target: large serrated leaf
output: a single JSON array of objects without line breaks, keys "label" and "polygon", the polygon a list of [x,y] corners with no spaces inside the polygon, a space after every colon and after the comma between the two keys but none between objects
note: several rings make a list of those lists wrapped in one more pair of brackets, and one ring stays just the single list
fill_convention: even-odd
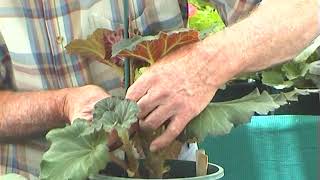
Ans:
[{"label": "large serrated leaf", "polygon": [[233,127],[250,121],[251,117],[255,112],[261,114],[265,114],[276,109],[280,107],[277,103],[274,102],[272,97],[268,93],[264,92],[261,95],[257,89],[248,95],[239,99],[231,101],[223,102],[212,103],[208,105],[206,109],[190,122],[186,128],[185,134],[187,138],[199,141],[203,140],[207,135],[221,135],[228,134]]},{"label": "large serrated leaf", "polygon": [[138,118],[137,117],[138,112],[139,114],[139,109],[136,103],[127,99],[123,99],[116,97],[110,97],[100,101],[95,105],[93,117],[93,126],[98,129],[102,127],[104,129],[108,132],[110,132],[114,129],[118,130],[121,129],[129,129],[133,123],[137,122]]},{"label": "large serrated leaf", "polygon": [[177,31],[167,32],[161,32],[155,36],[147,36],[143,37],[139,36],[134,37],[134,38],[121,41],[114,46],[112,52],[112,56],[114,57],[118,56],[123,57],[128,57],[137,58],[146,62],[152,64],[168,53],[174,49],[190,43],[196,42],[200,40],[198,31],[186,29],[181,29]]},{"label": "large serrated leaf", "polygon": [[61,129],[55,129],[49,132],[46,137],[52,143],[49,150],[44,154],[41,164],[41,169],[40,178],[46,180],[82,180],[86,179],[89,175],[93,174],[97,174],[99,170],[104,169],[109,159],[108,158],[107,139],[105,131],[95,131],[90,134],[84,135],[80,135],[89,128],[89,124],[86,120],[78,119],[71,125]]},{"label": "large serrated leaf", "polygon": [[288,80],[292,80],[296,79],[300,77],[304,77],[307,73],[309,69],[309,65],[307,63],[303,62],[298,63],[296,62],[290,62],[285,64],[284,64],[281,69],[285,74],[285,75]]},{"label": "large serrated leaf", "polygon": [[278,94],[273,94],[271,95],[275,102],[276,103],[280,105],[280,106],[288,104],[289,102],[298,101],[298,96],[303,95],[308,95],[312,93],[319,93],[319,90],[317,89],[295,89],[289,92],[282,93],[284,92],[282,92]]}]

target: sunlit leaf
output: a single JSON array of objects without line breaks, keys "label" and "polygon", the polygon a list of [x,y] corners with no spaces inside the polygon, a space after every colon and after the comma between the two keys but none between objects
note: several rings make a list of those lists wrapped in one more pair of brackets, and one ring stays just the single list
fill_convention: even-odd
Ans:
[{"label": "sunlit leaf", "polygon": [[201,2],[197,0],[198,1],[188,1],[193,5],[194,5],[197,9],[196,13],[190,17],[189,16],[188,24],[188,28],[193,29],[199,31],[201,35],[200,34],[201,39],[203,39],[209,34],[214,33],[220,31],[225,28],[225,25],[218,12],[215,7],[212,6],[212,3],[204,2],[206,1],[201,1]]}]

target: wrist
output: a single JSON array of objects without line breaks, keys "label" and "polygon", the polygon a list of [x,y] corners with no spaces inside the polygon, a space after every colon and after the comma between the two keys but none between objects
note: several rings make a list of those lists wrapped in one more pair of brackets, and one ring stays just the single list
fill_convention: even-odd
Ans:
[{"label": "wrist", "polygon": [[64,88],[66,89],[61,89],[56,91],[55,100],[55,106],[56,111],[63,122],[65,122],[69,123],[69,108],[67,100],[67,97],[70,92],[70,89],[68,88]]},{"label": "wrist", "polygon": [[207,81],[212,84],[215,88],[219,88],[231,79],[239,74],[244,71],[245,66],[241,63],[243,58],[237,54],[236,50],[232,47],[234,43],[229,38],[225,38],[225,32],[220,32],[208,37],[202,41],[198,47],[198,54],[202,54],[201,56],[207,66],[206,70],[208,75]]}]

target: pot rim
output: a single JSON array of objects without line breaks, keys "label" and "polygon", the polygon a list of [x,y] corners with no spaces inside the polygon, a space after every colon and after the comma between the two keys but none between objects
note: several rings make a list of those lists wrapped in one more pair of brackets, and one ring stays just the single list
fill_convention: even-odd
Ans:
[{"label": "pot rim", "polygon": [[[187,180],[200,180],[198,179],[213,177],[217,179],[222,178],[224,175],[224,169],[220,166],[212,163],[208,163],[208,165],[214,166],[218,168],[218,171],[214,173],[203,176],[190,177],[184,178],[172,178],[167,180],[182,180],[180,179]],[[127,180],[131,179],[133,180],[137,179],[142,180],[160,180],[158,179],[151,179],[133,178],[115,177],[111,177],[115,180]],[[95,179],[95,177],[98,178],[103,178],[108,179],[106,178],[111,178],[110,176],[100,175],[93,175],[95,176],[90,176],[89,179]]]}]

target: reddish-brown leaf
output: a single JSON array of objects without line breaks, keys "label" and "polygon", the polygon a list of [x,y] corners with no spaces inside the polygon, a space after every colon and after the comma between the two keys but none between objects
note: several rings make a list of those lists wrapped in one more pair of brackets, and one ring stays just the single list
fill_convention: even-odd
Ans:
[{"label": "reddish-brown leaf", "polygon": [[124,40],[116,44],[113,48],[113,57],[119,56],[122,57],[131,57],[140,59],[152,64],[171,51],[177,48],[190,43],[196,42],[200,40],[198,31],[186,29],[181,29],[183,30],[168,32],[161,32],[155,36],[148,36],[144,37],[138,36],[134,38],[128,40]]}]

